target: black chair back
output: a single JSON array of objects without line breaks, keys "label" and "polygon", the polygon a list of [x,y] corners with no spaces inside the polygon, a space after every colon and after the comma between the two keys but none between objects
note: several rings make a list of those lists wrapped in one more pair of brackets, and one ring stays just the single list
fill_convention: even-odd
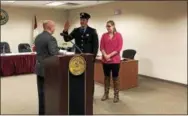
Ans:
[{"label": "black chair back", "polygon": [[136,52],[136,50],[130,49],[126,49],[128,50],[124,50],[123,53],[122,57],[124,58],[133,59],[134,59]]},{"label": "black chair back", "polygon": [[3,53],[11,53],[9,44],[6,42],[0,42],[0,52]]},{"label": "black chair back", "polygon": [[75,48],[73,47],[68,47],[67,50],[69,52],[74,52]]},{"label": "black chair back", "polygon": [[18,46],[18,50],[20,53],[25,52],[32,52],[30,45],[27,43],[20,43]]}]

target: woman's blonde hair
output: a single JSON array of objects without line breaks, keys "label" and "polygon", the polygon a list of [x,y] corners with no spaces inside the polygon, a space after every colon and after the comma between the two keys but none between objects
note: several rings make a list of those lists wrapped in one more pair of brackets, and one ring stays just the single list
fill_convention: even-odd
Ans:
[{"label": "woman's blonde hair", "polygon": [[115,22],[113,20],[109,20],[107,23],[108,25],[108,23],[112,25],[113,27],[114,25],[113,32],[113,33],[117,32],[116,28],[115,27]]}]

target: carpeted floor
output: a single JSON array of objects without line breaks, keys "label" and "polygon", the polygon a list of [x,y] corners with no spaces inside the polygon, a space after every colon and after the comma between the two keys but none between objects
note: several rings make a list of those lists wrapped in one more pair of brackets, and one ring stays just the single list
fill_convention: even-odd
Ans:
[{"label": "carpeted floor", "polygon": [[[107,101],[103,102],[100,100],[103,93],[103,86],[99,84],[95,84],[95,91],[94,110],[94,114],[187,114],[187,88],[183,86],[168,83],[146,78],[141,78],[140,76],[139,81],[139,87],[120,92],[120,102],[115,104],[113,102],[113,92],[111,88],[110,98],[112,98]],[[36,80],[36,76],[32,74],[33,75],[26,75],[7,77],[1,78],[1,114],[38,114],[38,104]]]}]

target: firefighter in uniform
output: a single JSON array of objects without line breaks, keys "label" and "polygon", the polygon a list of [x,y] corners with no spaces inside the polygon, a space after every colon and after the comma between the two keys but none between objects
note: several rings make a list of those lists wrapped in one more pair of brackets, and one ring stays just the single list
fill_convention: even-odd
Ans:
[{"label": "firefighter in uniform", "polygon": [[[88,21],[90,17],[91,16],[87,13],[82,12],[81,14],[80,12],[80,24],[81,26],[77,28],[74,28],[72,32],[69,35],[68,31],[70,26],[68,22],[66,22],[65,26],[64,24],[64,29],[62,33],[59,34],[64,37],[65,42],[71,41],[71,40],[75,39],[75,43],[80,49],[83,53],[90,53],[94,55],[94,59],[95,59],[97,54],[99,45],[98,40],[98,35],[96,31],[97,30],[88,26]],[[75,53],[79,53],[81,52],[77,49],[76,48]],[[94,79],[93,81],[93,88],[94,86]],[[94,92],[94,87],[93,89],[93,94]]]}]

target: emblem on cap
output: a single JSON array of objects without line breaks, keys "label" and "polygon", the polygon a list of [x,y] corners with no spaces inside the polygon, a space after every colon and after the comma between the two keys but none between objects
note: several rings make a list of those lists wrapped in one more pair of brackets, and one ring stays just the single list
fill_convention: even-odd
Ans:
[{"label": "emblem on cap", "polygon": [[81,13],[81,16],[85,15],[83,14],[85,13]]}]

